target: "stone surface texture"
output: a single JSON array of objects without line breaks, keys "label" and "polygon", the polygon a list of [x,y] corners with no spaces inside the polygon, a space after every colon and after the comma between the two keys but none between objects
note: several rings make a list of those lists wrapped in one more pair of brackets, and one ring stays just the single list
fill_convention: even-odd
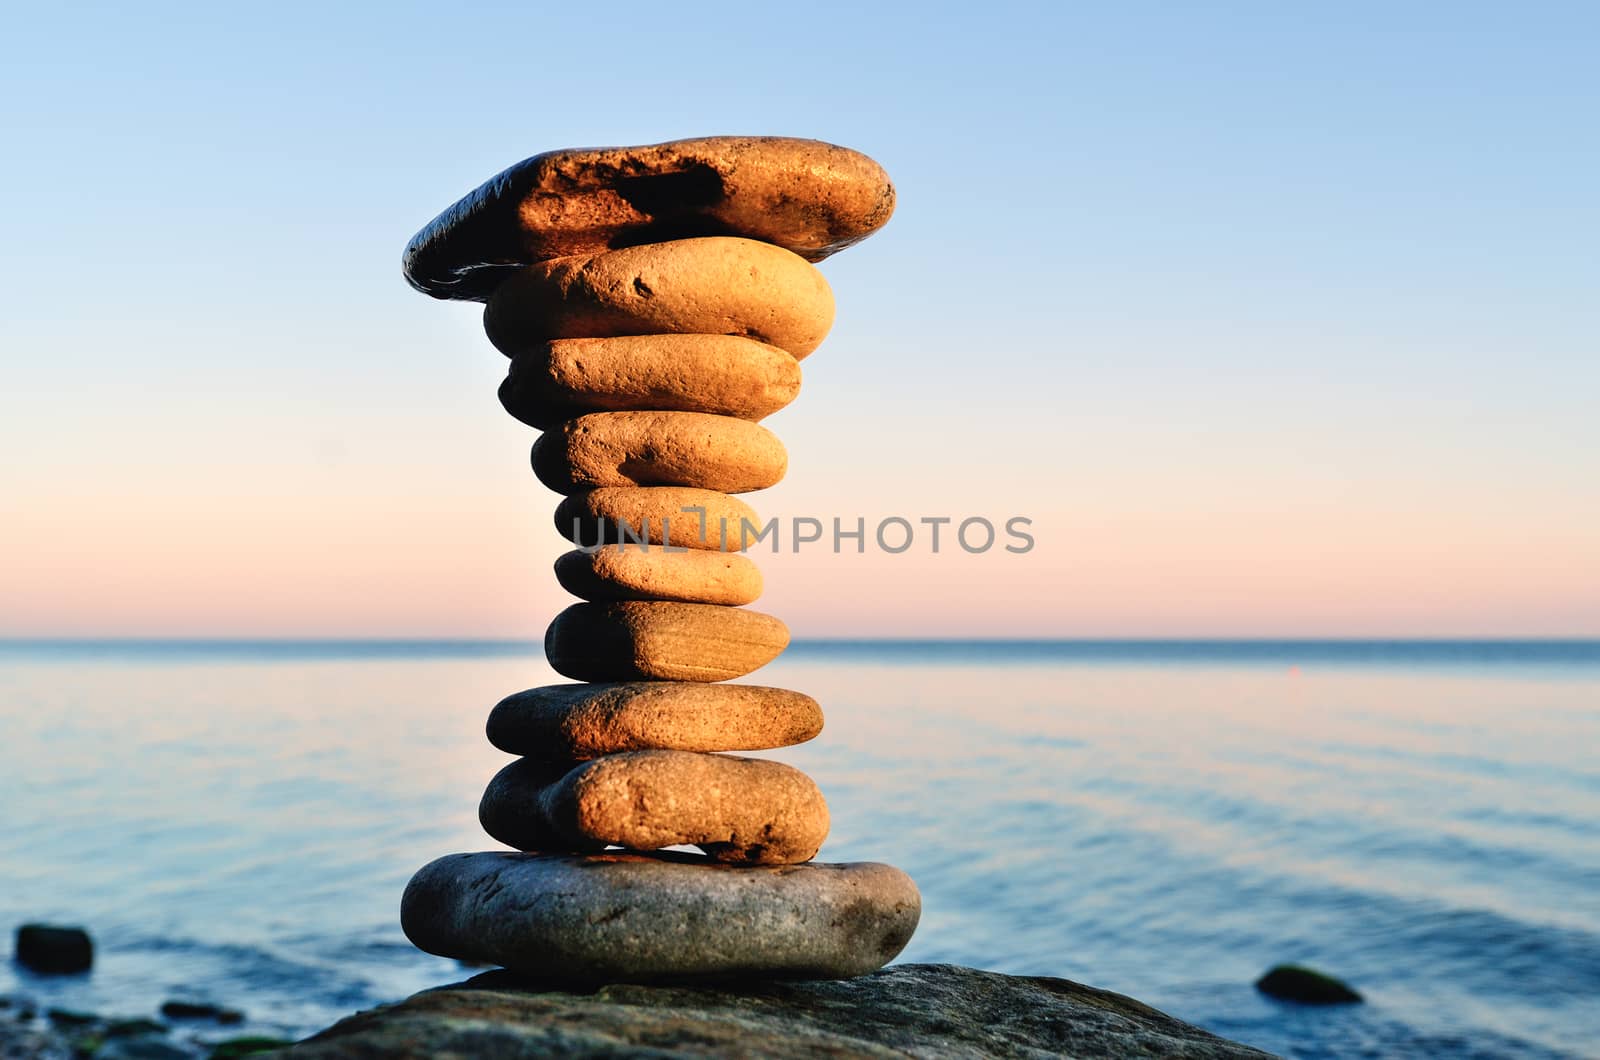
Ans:
[{"label": "stone surface texture", "polygon": [[746,502],[718,491],[688,487],[604,487],[565,497],[555,511],[556,530],[573,543],[588,547],[606,543],[638,543],[723,551],[743,551],[747,543],[754,544],[761,527],[757,513]]},{"label": "stone surface texture", "polygon": [[408,886],[402,901],[402,925],[413,942],[428,952],[497,964],[529,975],[595,982],[737,975],[760,971],[777,976],[830,978],[871,971],[901,951],[920,916],[920,898],[909,876],[878,863],[813,864],[772,867],[726,866],[693,854],[523,854],[488,852],[445,856],[422,868]]},{"label": "stone surface texture", "polygon": [[732,417],[680,411],[630,411],[591,413],[566,422],[542,435],[532,448],[532,467],[543,485],[565,495],[596,488],[627,486],[685,486],[735,494],[767,488],[781,480],[787,468],[787,450],[773,433],[758,424]]},{"label": "stone surface texture", "polygon": [[574,766],[532,758],[519,759],[502,769],[491,781],[480,803],[480,820],[488,835],[518,850],[599,850],[611,845],[638,851],[693,844],[717,861],[750,864],[793,864],[813,859],[828,832],[829,818],[825,801],[814,782],[801,771],[775,761],[675,750],[644,750],[607,755]]},{"label": "stone surface texture", "polygon": [[782,137],[716,136],[634,147],[564,149],[536,155],[505,170],[445,210],[410,241],[403,255],[403,272],[414,287],[435,297],[482,300],[515,268],[545,260],[695,236],[736,235],[772,243],[815,262],[866,237],[886,223],[894,209],[895,191],[882,167],[862,153],[819,141]]},{"label": "stone surface texture", "polygon": [[835,308],[831,289],[820,271],[798,256],[779,247],[746,239],[712,237],[680,240],[543,262],[512,273],[501,283],[485,307],[484,326],[490,340],[502,352],[512,357],[551,339],[680,333],[732,335],[760,340],[802,359],[818,347],[832,326]]},{"label": "stone surface texture", "polygon": [[659,600],[738,606],[751,603],[761,596],[764,581],[756,564],[741,554],[696,550],[673,551],[634,545],[609,545],[593,551],[575,550],[561,555],[554,564],[557,581],[570,593],[588,601]]},{"label": "stone surface texture", "polygon": [[1218,1037],[1125,996],[1057,978],[1009,976],[951,965],[907,964],[846,981],[752,983],[748,980],[710,985],[607,985],[591,992],[563,991],[498,971],[458,985],[418,994],[401,1004],[354,1015],[297,1047],[293,1055],[310,1060],[364,1060],[378,1056],[409,1060],[458,1055],[493,1060],[542,1056],[687,1058],[708,1056],[792,1060],[850,1057],[973,1060],[980,1058],[1180,1060],[1264,1060],[1271,1055]]},{"label": "stone surface texture", "polygon": [[637,410],[697,411],[757,421],[790,404],[801,390],[801,366],[788,352],[755,340],[729,335],[664,334],[552,340],[514,357],[498,395],[504,408],[515,418],[544,431],[586,412]]},{"label": "stone surface texture", "polygon": [[546,631],[545,648],[550,665],[564,676],[582,681],[672,680],[679,681],[722,681],[746,675],[773,660],[787,645],[790,636],[784,624],[775,617],[747,609],[698,604],[651,601],[630,601],[613,603],[578,603],[561,612]]},{"label": "stone surface texture", "polygon": [[770,749],[797,744],[814,738],[823,728],[822,708],[809,695],[789,690],[746,684],[648,681],[544,686],[507,696],[492,710],[486,726],[489,742],[506,753],[544,758],[580,760],[624,751],[667,749],[708,752]]}]

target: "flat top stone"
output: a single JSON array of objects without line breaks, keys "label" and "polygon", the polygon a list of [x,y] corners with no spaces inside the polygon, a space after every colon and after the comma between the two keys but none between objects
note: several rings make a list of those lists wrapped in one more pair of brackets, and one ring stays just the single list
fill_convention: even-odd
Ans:
[{"label": "flat top stone", "polygon": [[489,972],[461,984],[421,993],[398,1005],[354,1015],[296,1048],[295,1055],[310,1060],[337,1060],[382,1056],[403,1059],[468,1054],[490,1060],[528,1055],[689,1057],[696,1056],[961,1058],[986,1057],[1266,1058],[1269,1054],[1218,1037],[1125,996],[1058,978],[1010,976],[952,965],[903,964],[849,981],[728,983],[713,987],[616,985],[581,994],[549,989],[503,972]]},{"label": "flat top stone", "polygon": [[417,289],[438,298],[485,301],[507,274],[516,268],[555,258],[696,236],[733,235],[772,243],[816,262],[865,238],[886,223],[894,209],[895,191],[882,167],[862,153],[820,141],[782,137],[719,136],[632,147],[576,148],[541,153],[508,168],[445,210],[410,240],[403,255],[404,276]]}]

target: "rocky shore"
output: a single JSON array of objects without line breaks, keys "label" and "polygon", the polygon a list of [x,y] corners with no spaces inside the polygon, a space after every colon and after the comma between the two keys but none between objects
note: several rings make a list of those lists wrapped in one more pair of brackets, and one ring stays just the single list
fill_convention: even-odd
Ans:
[{"label": "rocky shore", "polygon": [[423,992],[403,1002],[354,1015],[289,1050],[287,1055],[306,1060],[424,1059],[467,1055],[477,1060],[537,1056],[606,1057],[993,1057],[1260,1058],[1268,1054],[1215,1036],[1124,996],[1056,978],[1010,976],[951,965],[907,964],[848,980],[747,982],[713,985],[609,985],[586,993],[542,986],[500,971],[486,973],[461,984]]},{"label": "rocky shore", "polygon": [[151,1016],[119,1017],[42,1006],[25,996],[0,995],[0,1060],[227,1060],[279,1050],[291,1043],[284,1039],[239,1033],[242,1013],[205,1004],[169,1002]]}]

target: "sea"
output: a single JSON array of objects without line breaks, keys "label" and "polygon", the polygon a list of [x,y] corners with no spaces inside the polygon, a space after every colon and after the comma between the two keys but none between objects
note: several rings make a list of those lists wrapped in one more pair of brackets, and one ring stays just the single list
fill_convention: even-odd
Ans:
[{"label": "sea", "polygon": [[[767,753],[808,771],[828,797],[834,824],[822,860],[885,860],[912,874],[925,899],[922,923],[901,961],[961,963],[1011,974],[1065,977],[1130,995],[1219,1034],[1291,1057],[1600,1057],[1600,642],[873,642],[800,642],[750,680],[806,691],[823,703],[827,728],[810,744]],[[98,946],[91,975],[45,979],[0,958],[0,993],[114,1016],[150,1016],[165,999],[211,1001],[246,1012],[244,1031],[300,1037],[354,1012],[474,973],[409,946],[398,925],[399,896],[411,872],[443,853],[496,847],[479,829],[475,807],[487,779],[509,760],[483,739],[486,712],[508,692],[559,681],[532,642],[127,642],[0,643],[0,931],[34,920],[85,925]],[[1309,1008],[1262,997],[1252,984],[1271,965],[1298,961],[1344,979],[1366,997],[1360,1005]]]}]

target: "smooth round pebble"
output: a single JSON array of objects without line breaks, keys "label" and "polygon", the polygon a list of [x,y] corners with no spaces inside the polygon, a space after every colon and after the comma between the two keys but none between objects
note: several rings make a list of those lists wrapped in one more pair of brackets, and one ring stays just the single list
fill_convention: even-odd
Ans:
[{"label": "smooth round pebble", "polygon": [[755,563],[739,553],[701,550],[667,551],[663,548],[628,544],[603,546],[593,551],[575,550],[564,554],[555,561],[556,580],[570,593],[588,601],[659,600],[738,606],[752,603],[762,593],[763,579]]},{"label": "smooth round pebble", "polygon": [[726,680],[746,675],[776,658],[789,643],[788,629],[778,618],[748,609],[705,604],[647,601],[629,601],[609,603],[580,603],[569,606],[554,619],[545,634],[545,651],[550,665],[564,676],[582,681],[668,680],[709,682]]},{"label": "smooth round pebble", "polygon": [[815,737],[823,728],[823,712],[814,698],[796,691],[755,685],[666,681],[547,685],[506,696],[491,712],[486,725],[489,743],[507,753],[557,760],[581,760],[624,751],[662,749],[709,752],[771,749],[802,743]]},{"label": "smooth round pebble", "polygon": [[644,750],[608,755],[575,765],[525,757],[503,768],[491,781],[480,802],[479,821],[492,838],[520,850],[595,850],[614,845],[640,851],[692,844],[719,861],[758,864],[795,864],[814,858],[829,830],[827,805],[815,783],[801,771],[777,761],[674,750]]},{"label": "smooth round pebble", "polygon": [[532,467],[542,483],[561,494],[614,486],[685,486],[740,494],[769,487],[781,480],[787,468],[787,454],[780,440],[769,430],[747,420],[692,412],[594,412],[566,422],[542,435],[532,448]]},{"label": "smooth round pebble", "polygon": [[801,365],[785,351],[755,340],[725,335],[662,334],[603,338],[560,339],[542,343],[513,359],[498,395],[503,406],[513,417],[542,430],[587,412],[635,410],[694,411],[757,421],[793,402],[801,386]]},{"label": "smooth round pebble", "polygon": [[485,307],[484,327],[493,345],[513,357],[551,339],[678,333],[731,335],[760,340],[802,359],[820,345],[831,327],[835,310],[832,292],[820,271],[794,253],[769,244],[730,236],[676,240],[538,263],[509,275],[497,288]]},{"label": "smooth round pebble", "polygon": [[565,538],[585,548],[607,543],[646,544],[719,551],[743,551],[747,543],[753,543],[761,529],[756,512],[743,501],[718,491],[685,487],[606,487],[566,496],[555,511],[556,528]]}]

